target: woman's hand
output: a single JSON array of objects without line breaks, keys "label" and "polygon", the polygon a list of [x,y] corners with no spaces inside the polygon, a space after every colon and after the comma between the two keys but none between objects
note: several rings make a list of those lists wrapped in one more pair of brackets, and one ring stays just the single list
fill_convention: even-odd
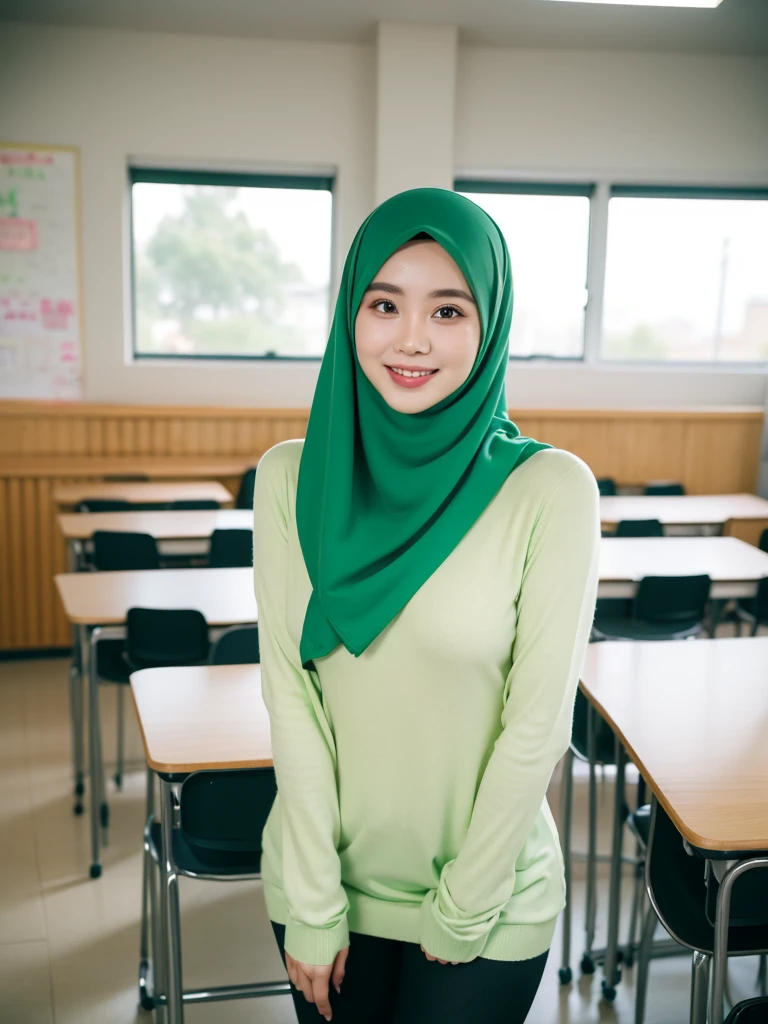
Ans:
[{"label": "woman's hand", "polygon": [[303,993],[308,1002],[315,1003],[320,1014],[329,1022],[332,1017],[329,995],[329,980],[334,986],[338,994],[344,975],[349,946],[345,946],[337,955],[332,965],[310,965],[295,959],[285,950],[286,967],[292,984]]},{"label": "woman's hand", "polygon": [[[435,957],[427,952],[422,945],[420,948],[424,953],[426,957],[429,961],[436,961],[442,964],[447,964],[448,961]],[[456,965],[460,962],[456,961],[449,962],[453,965]]]}]

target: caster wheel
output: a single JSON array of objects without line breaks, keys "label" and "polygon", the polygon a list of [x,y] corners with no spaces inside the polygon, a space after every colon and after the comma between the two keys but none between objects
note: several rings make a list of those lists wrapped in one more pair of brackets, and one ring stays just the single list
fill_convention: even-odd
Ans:
[{"label": "caster wheel", "polygon": [[82,803],[78,802],[73,806],[73,813],[77,816],[83,815],[83,807]]},{"label": "caster wheel", "polygon": [[561,985],[565,985],[569,984],[572,980],[572,971],[570,967],[559,968],[559,980]]},{"label": "caster wheel", "polygon": [[604,999],[610,1002],[614,1001],[616,997],[616,990],[614,986],[609,986],[603,981],[602,990],[602,994]]},{"label": "caster wheel", "polygon": [[84,781],[78,781],[75,787],[75,796],[80,797],[84,795],[85,790]]},{"label": "caster wheel", "polygon": [[580,965],[581,973],[587,975],[595,974],[595,964],[591,957],[585,954],[582,959]]},{"label": "caster wheel", "polygon": [[90,876],[92,879],[96,879],[100,877],[102,872],[102,868],[100,864],[92,864],[90,867]]},{"label": "caster wheel", "polygon": [[154,1011],[154,1000],[145,992],[141,992],[140,997],[139,1006],[141,1010],[149,1012]]}]

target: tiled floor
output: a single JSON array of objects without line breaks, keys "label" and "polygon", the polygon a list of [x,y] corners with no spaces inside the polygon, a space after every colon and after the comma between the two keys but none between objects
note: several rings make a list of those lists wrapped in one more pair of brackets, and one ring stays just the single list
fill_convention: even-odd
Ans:
[{"label": "tiled floor", "polygon": [[[144,782],[138,733],[131,719],[127,747],[132,763],[122,794],[111,792],[112,826],[101,879],[88,879],[88,817],[74,818],[71,808],[66,664],[65,660],[0,661],[0,1023],[5,1024],[151,1024],[149,1016],[138,1010],[136,983],[140,882],[140,847]],[[259,883],[216,884],[181,880],[185,984],[222,984],[282,977],[282,967],[266,916]],[[560,939],[558,932],[539,994],[529,1019],[532,1024],[584,1024],[633,1021],[632,971],[626,971],[614,1005],[600,1000],[600,973],[559,987]],[[652,963],[647,1024],[680,1024],[688,1020],[689,960],[684,956]],[[187,1024],[289,1024],[294,1018],[288,996],[185,1008]],[[731,986],[737,999],[751,994],[756,962],[743,959],[731,968]],[[577,866],[574,905],[574,969],[581,956],[583,873]],[[574,847],[584,849],[585,778],[576,774]],[[101,698],[107,758],[114,748],[114,691],[106,687]],[[601,817],[600,844],[607,853],[611,785],[608,779],[600,785]],[[601,865],[601,907],[604,912],[607,868]],[[557,772],[549,797],[557,809]]]}]

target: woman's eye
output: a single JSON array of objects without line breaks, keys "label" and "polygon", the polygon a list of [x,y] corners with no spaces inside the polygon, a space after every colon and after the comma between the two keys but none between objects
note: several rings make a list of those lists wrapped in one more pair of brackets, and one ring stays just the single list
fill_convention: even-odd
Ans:
[{"label": "woman's eye", "polygon": [[396,306],[389,300],[378,300],[371,304],[373,308],[385,313],[391,313],[396,312]]},{"label": "woman's eye", "polygon": [[442,319],[453,319],[464,315],[457,307],[449,305],[441,307],[437,310],[435,315]]}]

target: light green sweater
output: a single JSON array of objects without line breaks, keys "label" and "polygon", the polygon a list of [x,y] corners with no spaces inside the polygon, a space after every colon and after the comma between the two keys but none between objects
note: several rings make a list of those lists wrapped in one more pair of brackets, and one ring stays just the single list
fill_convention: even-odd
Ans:
[{"label": "light green sweater", "polygon": [[599,537],[598,493],[592,472],[577,457],[558,449],[541,450],[513,472],[462,541],[363,655],[356,659],[342,647],[316,662],[316,673],[301,669],[298,645],[311,588],[296,532],[295,497],[303,441],[290,441],[274,446],[259,463],[255,492],[254,564],[259,615],[263,697],[269,712],[278,794],[263,833],[263,885],[269,918],[286,926],[285,947],[294,958],[312,964],[331,964],[352,931],[422,944],[429,953],[448,961],[528,959],[548,950],[564,899],[563,864],[556,829],[545,795],[553,769],[569,744],[575,692],[594,611]]}]

